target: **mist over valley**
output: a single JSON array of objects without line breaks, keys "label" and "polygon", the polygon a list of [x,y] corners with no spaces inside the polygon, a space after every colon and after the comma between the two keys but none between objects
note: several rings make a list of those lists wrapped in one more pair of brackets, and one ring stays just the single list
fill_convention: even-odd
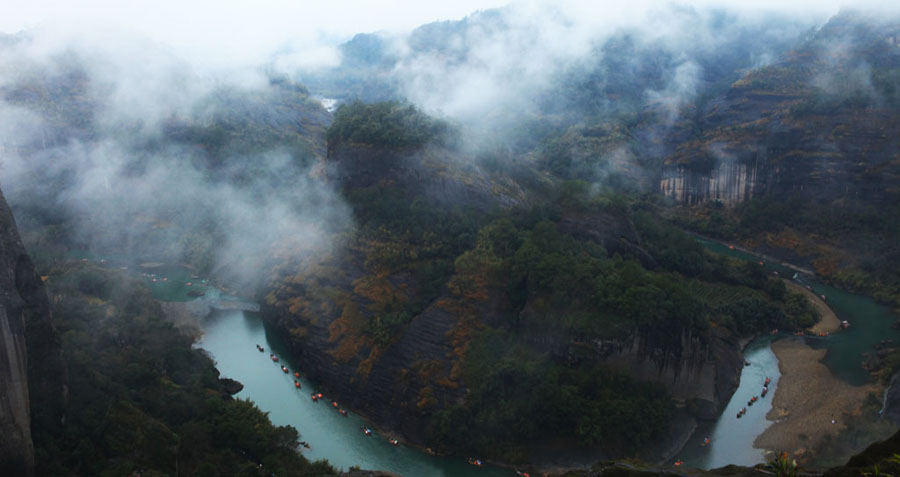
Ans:
[{"label": "mist over valley", "polygon": [[97,1],[51,14],[23,7],[1,24],[0,43],[0,244],[3,385],[1,467],[25,475],[370,475],[356,467],[405,475],[663,475],[725,475],[714,469],[733,462],[745,476],[757,472],[844,475],[897,470],[897,453],[900,280],[900,109],[900,10],[883,5],[678,3],[642,2],[621,6],[572,1],[397,7],[394,15],[366,2],[300,7],[273,1],[253,7],[143,6],[130,13]]}]

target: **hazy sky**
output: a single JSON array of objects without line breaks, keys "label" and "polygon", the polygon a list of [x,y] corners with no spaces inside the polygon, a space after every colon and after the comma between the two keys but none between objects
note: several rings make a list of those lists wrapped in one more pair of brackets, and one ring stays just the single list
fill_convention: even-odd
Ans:
[{"label": "hazy sky", "polygon": [[355,33],[382,30],[406,30],[430,21],[459,19],[476,10],[502,6],[507,0],[455,0],[451,2],[350,0],[258,0],[248,1],[208,0],[12,0],[11,9],[8,0],[2,0],[5,5],[0,16],[0,31],[12,33],[25,29],[46,28],[62,33],[109,30],[134,32],[173,48],[192,61],[210,60],[221,64],[258,63],[261,56],[280,48],[311,48],[343,42]]},{"label": "hazy sky", "polygon": [[[343,42],[355,33],[385,30],[407,30],[431,21],[459,19],[477,10],[498,7],[512,2],[508,0],[457,0],[441,2],[417,0],[256,0],[250,1],[210,0],[3,0],[0,30],[9,33],[36,28],[48,29],[61,34],[124,30],[141,35],[172,48],[191,61],[233,66],[259,63],[265,56],[278,49],[306,50],[309,63],[328,60],[330,52],[325,46]],[[739,8],[776,8],[794,13],[811,10],[818,15],[827,15],[837,11],[842,2],[838,0],[734,0],[693,0],[679,3],[698,5],[721,4]],[[552,4],[563,3],[581,13],[579,20],[589,17],[600,21],[626,17],[648,6],[671,2],[647,0],[615,1],[597,0],[561,0]],[[534,0],[512,0],[518,3],[534,3]]]}]

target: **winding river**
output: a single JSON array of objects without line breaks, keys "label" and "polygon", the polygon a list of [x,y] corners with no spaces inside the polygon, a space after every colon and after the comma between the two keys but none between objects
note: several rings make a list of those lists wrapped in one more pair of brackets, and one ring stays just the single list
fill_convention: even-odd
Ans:
[{"label": "winding river", "polygon": [[[291,360],[285,352],[285,347],[256,314],[237,311],[215,313],[204,321],[204,335],[198,345],[211,355],[222,375],[242,381],[244,388],[236,397],[253,400],[277,425],[291,425],[299,430],[302,439],[311,445],[304,453],[310,460],[327,459],[333,466],[345,469],[355,465],[365,469],[387,470],[405,476],[467,476],[504,477],[516,475],[512,470],[487,466],[475,467],[466,463],[465,459],[436,457],[402,444],[397,448],[387,441],[391,436],[383,434],[373,428],[373,435],[367,437],[361,429],[368,424],[362,418],[351,413],[345,418],[332,407],[329,397],[314,403],[309,396],[317,387],[301,376],[301,390],[295,390],[293,372],[302,369],[302,364]],[[278,365],[268,358],[271,352],[282,358]],[[287,365],[292,374],[284,374],[278,366],[282,363]],[[256,348],[257,343],[266,350],[260,353]]]},{"label": "winding river", "polygon": [[[278,425],[292,425],[300,431],[302,439],[311,445],[303,451],[309,459],[326,459],[336,467],[347,469],[352,466],[390,471],[405,476],[512,476],[516,473],[508,469],[488,466],[477,468],[466,463],[464,459],[435,457],[405,445],[392,446],[387,439],[395,436],[385,435],[374,429],[373,436],[366,436],[361,429],[368,424],[360,417],[352,414],[344,418],[331,406],[329,398],[314,403],[309,396],[317,386],[301,377],[302,390],[295,389],[292,374],[285,374],[268,357],[270,352],[278,354],[291,370],[302,370],[302,363],[293,362],[285,353],[285,347],[256,314],[239,311],[214,312],[203,324],[204,335],[198,345],[209,352],[223,376],[234,378],[245,385],[237,397],[252,400]],[[780,378],[777,359],[769,346],[775,337],[766,336],[750,343],[745,349],[745,357],[751,364],[743,369],[738,388],[717,422],[701,425],[678,457],[691,467],[710,469],[730,464],[753,465],[765,461],[763,451],[753,447],[753,441],[772,423],[765,418]],[[900,341],[900,332],[890,328],[896,318],[890,310],[871,299],[818,283],[808,276],[799,276],[798,280],[807,285],[817,294],[824,295],[838,317],[851,323],[851,328],[824,338],[808,336],[804,338],[810,346],[828,349],[824,363],[840,378],[856,386],[872,380],[862,366],[863,354],[873,352],[873,346],[887,340]],[[213,291],[183,270],[159,270],[157,277],[145,269],[145,275],[157,298],[174,301],[189,301],[188,290]],[[700,239],[704,246],[711,251],[747,260],[760,261],[761,257],[711,241]],[[771,377],[768,396],[747,407],[747,400],[760,393],[765,377]],[[766,269],[790,278],[794,270],[773,262],[765,262]],[[747,408],[747,413],[739,420],[735,415],[742,406]],[[263,345],[265,352],[257,351],[255,344]],[[710,445],[700,445],[707,436],[710,440]],[[183,286],[187,280],[193,280],[191,287]]]},{"label": "winding river", "polygon": [[[745,358],[751,365],[744,368],[738,389],[717,421],[709,425],[700,426],[679,457],[692,467],[707,469],[720,467],[728,464],[753,465],[766,461],[762,450],[753,447],[753,441],[772,423],[764,418],[771,408],[771,398],[777,390],[777,382],[780,377],[777,360],[770,347],[773,337],[767,336],[750,343],[744,350]],[[851,327],[826,337],[807,336],[803,338],[810,347],[828,349],[823,363],[839,378],[853,385],[861,385],[872,381],[871,375],[863,368],[864,355],[875,352],[873,347],[887,340],[900,342],[900,331],[890,328],[897,318],[888,307],[879,304],[870,298],[854,294],[817,282],[810,276],[799,274],[796,279],[819,295],[825,295],[828,304],[840,319],[850,321]],[[731,248],[715,241],[700,239],[701,244],[711,251],[746,260],[764,263],[766,269],[786,277],[794,276],[795,270],[744,251]],[[757,395],[765,376],[773,377],[768,396],[748,409],[747,414],[739,420],[735,417],[737,410],[744,406],[752,395]],[[709,437],[711,444],[707,446],[700,445],[705,437]]]},{"label": "winding river", "polygon": [[[743,369],[738,387],[719,419],[711,424],[701,424],[679,456],[690,467],[705,469],[717,468],[730,464],[751,466],[764,461],[764,450],[753,448],[753,441],[772,423],[765,418],[772,405],[772,400],[780,378],[777,359],[770,347],[771,337],[765,337],[752,342],[744,349],[744,358],[751,364]],[[760,396],[766,377],[771,379],[766,397],[762,397],[751,406],[747,402],[754,396]],[[736,416],[741,407],[748,411],[739,420]],[[702,445],[703,439],[710,438],[710,445]]]}]

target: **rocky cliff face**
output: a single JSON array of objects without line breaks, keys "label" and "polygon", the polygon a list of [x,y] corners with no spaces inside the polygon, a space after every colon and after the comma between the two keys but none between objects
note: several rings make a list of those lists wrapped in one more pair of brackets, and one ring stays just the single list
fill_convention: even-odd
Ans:
[{"label": "rocky cliff face", "polygon": [[743,360],[738,340],[727,334],[702,338],[685,334],[682,338],[681,357],[661,361],[654,359],[652,353],[644,348],[639,337],[630,343],[597,343],[596,347],[606,363],[627,373],[638,381],[662,383],[676,401],[689,404],[689,410],[696,417],[702,419],[715,419],[722,411],[739,384]]},{"label": "rocky cliff face", "polygon": [[695,171],[682,166],[674,166],[665,168],[659,186],[663,195],[683,205],[696,205],[708,202],[716,202],[728,206],[733,206],[739,203],[753,198],[758,195],[763,185],[758,177],[759,169],[755,166],[729,161],[718,163],[713,171],[707,173]]},{"label": "rocky cliff face", "polygon": [[46,391],[44,387],[29,390],[29,372],[39,365],[29,361],[28,347],[33,338],[53,328],[49,320],[49,306],[42,282],[36,274],[19,237],[12,214],[4,198],[0,193],[0,468],[8,475],[29,475],[33,474],[34,458],[31,430],[29,395]]}]

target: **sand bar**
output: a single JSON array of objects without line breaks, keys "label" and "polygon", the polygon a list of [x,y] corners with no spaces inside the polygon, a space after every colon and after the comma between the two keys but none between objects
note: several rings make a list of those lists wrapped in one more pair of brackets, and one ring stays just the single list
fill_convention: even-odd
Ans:
[{"label": "sand bar", "polygon": [[852,386],[834,377],[831,372],[821,361],[827,351],[812,349],[798,338],[787,338],[772,343],[772,350],[778,359],[781,376],[775,390],[773,406],[766,418],[775,422],[755,440],[754,446],[777,452],[786,451],[799,457],[814,448],[827,436],[833,437],[846,428],[847,417],[858,412],[869,392],[877,392],[881,389],[876,385]]}]

